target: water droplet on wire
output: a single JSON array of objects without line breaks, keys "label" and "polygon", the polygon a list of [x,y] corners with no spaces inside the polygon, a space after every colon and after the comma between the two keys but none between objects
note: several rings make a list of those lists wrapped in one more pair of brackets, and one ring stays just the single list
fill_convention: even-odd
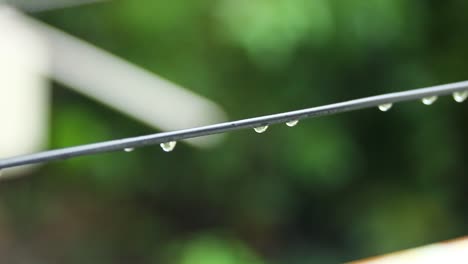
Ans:
[{"label": "water droplet on wire", "polygon": [[124,148],[125,153],[126,152],[130,152],[134,151],[134,148]]},{"label": "water droplet on wire", "polygon": [[161,143],[160,145],[162,149],[166,152],[171,152],[175,147],[177,142],[175,141],[171,141],[169,142]]},{"label": "water droplet on wire", "polygon": [[391,109],[392,107],[392,103],[386,103],[388,104],[383,104],[378,106],[379,110],[385,112]]},{"label": "water droplet on wire", "polygon": [[297,120],[293,120],[286,122],[286,125],[289,127],[293,127],[297,125],[299,121]]},{"label": "water droplet on wire", "polygon": [[431,96],[427,97],[422,98],[422,100],[421,100],[423,104],[427,105],[431,105],[432,104],[436,101],[438,97],[436,96]]},{"label": "water droplet on wire", "polygon": [[464,91],[458,91],[453,93],[453,97],[456,102],[461,103],[467,99],[468,95],[468,90]]},{"label": "water droplet on wire", "polygon": [[255,132],[260,133],[264,133],[268,128],[267,124],[266,126],[262,126],[254,128]]}]

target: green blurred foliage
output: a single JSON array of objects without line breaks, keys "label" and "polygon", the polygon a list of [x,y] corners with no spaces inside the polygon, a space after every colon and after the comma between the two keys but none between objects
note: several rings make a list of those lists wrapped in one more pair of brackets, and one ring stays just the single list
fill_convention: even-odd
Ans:
[{"label": "green blurred foliage", "polygon": [[208,233],[201,236],[195,236],[186,242],[176,241],[169,252],[175,252],[175,256],[168,256],[165,262],[169,263],[173,262],[183,264],[196,264],[200,263],[213,264],[231,264],[240,263],[259,264],[264,263],[240,242],[230,239],[212,235]]},{"label": "green blurred foliage", "polygon": [[[430,107],[414,102],[395,105],[391,111],[384,114],[372,109],[300,122],[297,127],[273,126],[262,136],[249,131],[232,132],[218,147],[206,150],[195,149],[180,142],[173,153],[164,153],[157,147],[149,147],[129,153],[112,153],[49,164],[30,176],[0,185],[0,239],[19,254],[44,262],[95,263],[336,263],[421,245],[468,234],[466,154],[468,127],[466,122],[467,106],[454,103],[446,96]],[[233,119],[308,107],[371,95],[466,79],[468,37],[466,33],[468,1],[415,1],[391,0],[360,1],[252,0],[157,1],[153,0],[121,0],[35,14],[40,19],[88,41],[218,102]],[[155,132],[145,126],[55,84],[53,103],[51,147],[59,147]]]}]

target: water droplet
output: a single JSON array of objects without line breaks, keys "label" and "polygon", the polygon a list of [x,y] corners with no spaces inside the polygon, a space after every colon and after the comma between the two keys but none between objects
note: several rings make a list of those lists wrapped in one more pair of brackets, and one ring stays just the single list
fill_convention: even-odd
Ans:
[{"label": "water droplet", "polygon": [[169,142],[161,143],[160,145],[162,149],[166,152],[171,152],[175,147],[177,142],[175,141],[171,141]]},{"label": "water droplet", "polygon": [[267,124],[266,126],[262,126],[254,128],[255,132],[260,133],[264,133],[268,128]]},{"label": "water droplet", "polygon": [[423,104],[427,105],[431,105],[432,104],[436,101],[438,97],[436,96],[432,96],[428,97],[421,98],[423,99],[421,100]]},{"label": "water droplet", "polygon": [[134,148],[124,148],[125,153],[126,152],[130,152],[134,151]]},{"label": "water droplet", "polygon": [[299,121],[300,120],[293,120],[286,122],[286,125],[289,127],[293,127],[297,125]]},{"label": "water droplet", "polygon": [[467,99],[468,97],[468,90],[466,91],[458,91],[453,93],[453,97],[456,102],[461,103]]},{"label": "water droplet", "polygon": [[387,104],[383,104],[378,106],[379,110],[383,111],[384,112],[385,112],[391,109],[393,104],[391,103],[385,103]]}]

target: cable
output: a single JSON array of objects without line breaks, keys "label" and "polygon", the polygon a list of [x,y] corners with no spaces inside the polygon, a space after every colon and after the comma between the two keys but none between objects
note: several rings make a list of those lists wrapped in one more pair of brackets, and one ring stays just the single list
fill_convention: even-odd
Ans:
[{"label": "cable", "polygon": [[461,102],[465,100],[468,94],[468,81],[459,82],[417,89],[374,96],[321,106],[299,110],[227,122],[211,125],[187,129],[128,138],[83,145],[53,150],[9,158],[0,160],[0,169],[18,166],[66,159],[81,156],[114,151],[130,151],[136,148],[160,143],[164,151],[171,151],[175,146],[175,142],[180,140],[216,134],[224,133],[236,130],[250,128],[255,128],[258,133],[264,132],[269,125],[288,122],[291,126],[295,125],[295,121],[302,119],[328,115],[373,107],[378,107],[383,111],[389,110],[393,103],[406,101],[424,99],[423,103],[430,104],[436,100],[438,96],[452,94],[457,102]]},{"label": "cable", "polygon": [[33,0],[35,1],[27,0],[6,0],[5,3],[18,8],[26,12],[31,13],[36,13],[55,10],[75,7],[83,5],[92,4],[108,1],[109,0]]}]

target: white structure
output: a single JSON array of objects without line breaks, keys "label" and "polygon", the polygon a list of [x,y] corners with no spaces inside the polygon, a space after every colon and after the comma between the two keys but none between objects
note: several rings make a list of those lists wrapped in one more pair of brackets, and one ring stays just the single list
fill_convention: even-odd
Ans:
[{"label": "white structure", "polygon": [[0,6],[0,117],[1,123],[0,128],[0,157],[4,157],[41,150],[46,146],[49,103],[49,91],[48,82],[42,74],[49,71],[49,51],[46,40],[42,35],[18,21],[17,14],[8,8]]},{"label": "white structure", "polygon": [[[41,151],[47,144],[49,101],[49,87],[48,78],[54,79],[62,84],[160,130],[167,131],[198,126],[223,121],[225,116],[221,108],[211,101],[193,93],[92,45],[26,16],[11,8],[0,4],[0,129],[0,158]],[[207,137],[189,141],[196,146],[208,146],[216,142],[219,137]],[[83,133],[87,133],[85,127]]]}]

